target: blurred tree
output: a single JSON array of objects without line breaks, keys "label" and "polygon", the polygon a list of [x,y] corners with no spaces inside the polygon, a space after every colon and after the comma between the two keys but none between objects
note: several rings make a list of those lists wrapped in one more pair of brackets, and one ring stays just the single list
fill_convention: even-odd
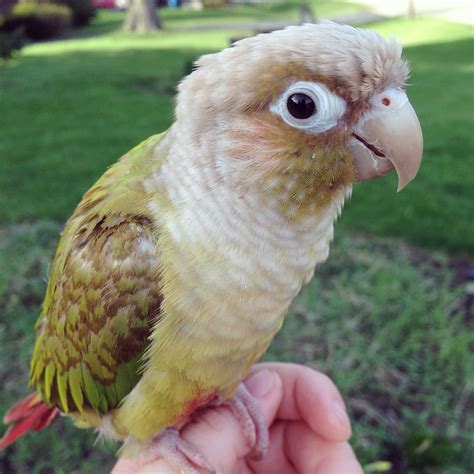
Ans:
[{"label": "blurred tree", "polygon": [[16,2],[16,0],[0,0],[0,15],[4,15],[5,16],[9,13],[13,6]]},{"label": "blurred tree", "polygon": [[191,9],[200,10],[203,8],[203,0],[183,0],[182,3],[183,6],[191,8]]},{"label": "blurred tree", "polygon": [[14,56],[15,52],[20,50],[23,46],[24,42],[24,36],[23,29],[21,26],[16,28],[9,31],[0,30],[0,57],[5,61],[9,60]]},{"label": "blurred tree", "polygon": [[161,23],[157,14],[155,0],[128,0],[127,5],[127,14],[123,26],[126,31],[140,33],[145,33],[157,30],[161,28]]},{"label": "blurred tree", "polygon": [[305,3],[303,4],[302,4],[299,10],[300,24],[312,23],[316,23],[316,18],[311,7],[309,3]]}]

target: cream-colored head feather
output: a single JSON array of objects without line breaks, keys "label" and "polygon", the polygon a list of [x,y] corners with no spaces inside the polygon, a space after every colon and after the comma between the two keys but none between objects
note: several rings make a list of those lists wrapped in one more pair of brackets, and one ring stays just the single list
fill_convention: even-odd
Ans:
[{"label": "cream-colored head feather", "polygon": [[[376,33],[330,22],[292,27],[242,40],[220,52],[204,56],[197,61],[197,69],[180,83],[176,109],[177,120],[169,139],[175,146],[186,149],[188,166],[199,168],[212,168],[219,180],[242,195],[254,192],[278,199],[281,212],[293,218],[303,217],[327,206],[359,177],[367,178],[387,173],[393,166],[389,159],[380,166],[378,159],[386,156],[373,146],[382,136],[371,136],[368,141],[358,135],[361,124],[379,112],[383,115],[401,107],[406,97],[403,90],[408,74],[408,64],[401,57],[401,46],[394,39],[386,41]],[[369,154],[366,168],[357,167],[349,146],[357,137]],[[289,101],[311,99],[314,113],[299,118],[289,111]],[[409,180],[413,170],[407,166],[402,182]]]},{"label": "cream-colored head feather", "polygon": [[197,61],[197,69],[180,84],[176,114],[179,121],[190,116],[190,110],[199,110],[204,120],[207,111],[213,117],[220,112],[262,109],[293,80],[316,80],[325,82],[329,88],[348,101],[355,103],[362,101],[391,85],[403,86],[408,75],[408,65],[401,57],[401,45],[393,39],[386,41],[376,33],[326,21],[319,24],[309,24],[301,26],[294,26],[267,34],[262,34],[239,41],[234,46],[217,53],[204,56]]}]

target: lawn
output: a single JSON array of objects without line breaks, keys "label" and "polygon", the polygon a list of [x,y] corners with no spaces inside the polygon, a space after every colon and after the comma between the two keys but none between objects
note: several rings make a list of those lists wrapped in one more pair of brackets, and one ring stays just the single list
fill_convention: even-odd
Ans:
[{"label": "lawn", "polygon": [[[394,176],[356,186],[352,202],[348,204],[336,229],[337,238],[328,261],[296,301],[284,327],[266,358],[301,362],[325,371],[335,380],[347,400],[354,427],[353,443],[364,465],[385,459],[392,463],[392,472],[466,473],[474,461],[469,450],[474,424],[468,414],[472,406],[474,337],[472,315],[467,314],[462,291],[463,269],[474,250],[474,226],[472,198],[473,140],[473,96],[472,33],[469,27],[429,19],[399,20],[370,25],[384,35],[401,37],[413,69],[409,94],[421,120],[425,139],[425,156],[418,178],[398,195]],[[277,20],[295,12],[294,2],[252,11],[248,8],[194,12],[161,11],[166,30],[152,36],[131,37],[116,30],[124,15],[118,12],[102,12],[95,24],[70,39],[27,46],[18,58],[0,67],[1,136],[0,141],[0,381],[2,385],[1,413],[18,397],[25,394],[29,359],[34,338],[32,327],[41,304],[47,270],[62,225],[86,189],[122,154],[146,137],[170,126],[175,85],[198,55],[227,46],[229,38],[251,34],[243,30],[178,32],[189,23],[246,22],[253,18]],[[95,446],[92,432],[76,430],[64,419],[47,431],[20,441],[0,455],[0,472],[103,472],[113,461],[114,446]],[[360,8],[345,2],[317,2],[328,17],[341,6],[347,14]]]},{"label": "lawn", "polygon": [[[461,289],[454,288],[448,258],[442,253],[429,254],[417,252],[394,240],[354,237],[339,232],[329,259],[294,303],[283,328],[265,358],[303,363],[326,373],[333,378],[346,399],[354,430],[353,445],[363,465],[382,460],[392,462],[394,474],[426,472],[432,474],[465,474],[474,460],[469,449],[474,428],[474,419],[467,416],[473,404],[470,398],[474,380],[470,354],[474,348],[474,332],[468,330]],[[34,337],[32,329],[43,295],[47,270],[61,226],[54,221],[42,220],[35,223],[9,226],[0,231],[0,382],[2,386],[1,413],[26,392],[29,360]],[[89,431],[77,430],[69,420],[62,419],[45,431],[21,439],[0,455],[0,472],[35,473],[105,472],[114,461],[114,446],[95,444],[96,435]]]}]

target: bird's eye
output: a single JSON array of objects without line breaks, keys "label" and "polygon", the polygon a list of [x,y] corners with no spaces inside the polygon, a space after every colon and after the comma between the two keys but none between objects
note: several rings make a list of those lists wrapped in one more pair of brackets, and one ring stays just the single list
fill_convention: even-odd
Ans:
[{"label": "bird's eye", "polygon": [[301,129],[310,133],[318,133],[326,131],[336,126],[339,120],[343,115],[346,109],[345,101],[340,97],[329,90],[324,84],[311,82],[301,82],[292,83],[281,95],[275,102],[270,105],[270,111],[278,115],[289,125],[295,128]]},{"label": "bird's eye", "polygon": [[298,119],[306,119],[310,117],[315,113],[316,109],[315,103],[312,98],[305,94],[301,93],[297,93],[289,96],[287,100],[287,108],[290,114],[294,117]]}]

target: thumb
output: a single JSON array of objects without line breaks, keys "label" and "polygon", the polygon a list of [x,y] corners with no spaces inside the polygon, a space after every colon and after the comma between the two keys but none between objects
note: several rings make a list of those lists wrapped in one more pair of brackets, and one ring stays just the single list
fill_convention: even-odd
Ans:
[{"label": "thumb", "polygon": [[[229,408],[224,405],[204,410],[195,420],[184,428],[181,433],[183,438],[196,448],[218,472],[235,472],[236,464],[251,451],[252,446],[248,446],[242,427]],[[282,382],[277,372],[264,369],[252,374],[245,383],[247,389],[261,407],[267,427],[271,425],[282,399],[283,393]]]}]

